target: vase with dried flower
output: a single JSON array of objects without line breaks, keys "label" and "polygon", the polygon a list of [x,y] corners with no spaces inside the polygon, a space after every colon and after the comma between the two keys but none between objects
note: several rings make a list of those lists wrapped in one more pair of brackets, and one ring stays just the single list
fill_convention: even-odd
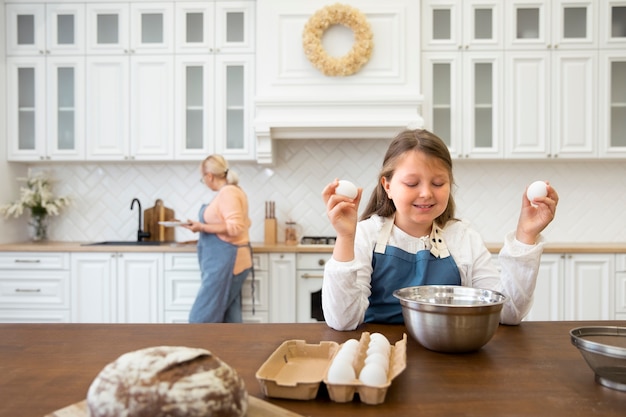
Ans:
[{"label": "vase with dried flower", "polygon": [[22,215],[27,209],[30,215],[30,219],[29,223],[32,228],[32,240],[37,241],[47,240],[48,236],[49,217],[58,215],[61,209],[69,205],[70,201],[69,197],[54,197],[52,190],[52,180],[46,177],[45,173],[39,173],[30,175],[26,178],[18,178],[18,180],[26,182],[26,186],[21,187],[20,192],[20,199],[14,202],[0,206],[0,214],[7,218],[12,217],[16,218]]}]

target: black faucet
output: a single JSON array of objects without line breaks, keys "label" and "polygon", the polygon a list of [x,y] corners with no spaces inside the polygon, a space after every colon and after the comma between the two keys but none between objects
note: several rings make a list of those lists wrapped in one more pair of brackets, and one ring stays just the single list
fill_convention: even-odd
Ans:
[{"label": "black faucet", "polygon": [[138,228],[137,237],[137,242],[141,242],[143,238],[147,238],[151,236],[149,232],[144,232],[142,229],[142,210],[140,201],[136,198],[134,198],[131,203],[131,205],[130,209],[132,210],[134,207],[135,202],[138,204],[139,214]]}]

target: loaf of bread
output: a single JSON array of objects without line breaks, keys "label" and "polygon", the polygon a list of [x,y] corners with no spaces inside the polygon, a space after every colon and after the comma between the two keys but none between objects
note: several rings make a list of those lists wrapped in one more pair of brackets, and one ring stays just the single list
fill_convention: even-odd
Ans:
[{"label": "loaf of bread", "polygon": [[245,415],[248,407],[248,395],[243,380],[234,369],[207,350],[187,347],[159,346],[126,353],[105,367],[97,376],[88,389],[87,402],[91,417],[163,417],[167,416],[204,417],[218,416],[227,417],[240,417]]}]

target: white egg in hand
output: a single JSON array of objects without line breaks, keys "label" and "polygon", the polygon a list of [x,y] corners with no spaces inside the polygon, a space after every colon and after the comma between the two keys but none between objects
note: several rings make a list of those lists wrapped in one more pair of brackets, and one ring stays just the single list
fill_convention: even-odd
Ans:
[{"label": "white egg in hand", "polygon": [[339,180],[338,185],[335,190],[335,194],[342,195],[352,199],[356,197],[358,193],[357,187],[351,182],[346,180]]},{"label": "white egg in hand", "polygon": [[535,198],[547,196],[547,184],[542,181],[535,181],[528,186],[527,193],[527,197],[533,206],[536,207],[532,202]]},{"label": "white egg in hand", "polygon": [[350,361],[341,360],[334,360],[328,370],[327,379],[328,382],[334,384],[347,384],[352,382],[357,377]]},{"label": "white egg in hand", "polygon": [[359,375],[359,379],[364,385],[371,386],[379,386],[384,385],[387,381],[387,375],[383,367],[378,363],[369,363],[364,366],[361,371]]}]

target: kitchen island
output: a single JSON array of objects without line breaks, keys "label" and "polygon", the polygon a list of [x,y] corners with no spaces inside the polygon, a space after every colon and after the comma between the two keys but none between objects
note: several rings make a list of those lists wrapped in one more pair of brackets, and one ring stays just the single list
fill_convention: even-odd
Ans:
[{"label": "kitchen island", "polygon": [[500,326],[492,340],[479,351],[466,354],[444,354],[426,350],[409,336],[407,347],[407,367],[393,382],[382,405],[367,405],[360,403],[357,397],[350,403],[333,403],[322,385],[316,400],[304,401],[265,398],[255,377],[256,370],[284,340],[299,339],[313,344],[327,339],[340,343],[350,338],[359,338],[363,331],[383,333],[393,343],[401,339],[406,330],[403,325],[365,325],[352,332],[336,332],[323,323],[301,324],[0,324],[0,415],[10,417],[38,417],[84,399],[90,383],[103,367],[125,352],[156,345],[180,345],[206,348],[236,369],[244,378],[249,394],[304,416],[461,416],[625,416],[626,393],[606,388],[596,383],[592,372],[570,340],[569,332],[572,328],[591,325],[626,326],[624,321],[603,322],[525,322],[518,326]]}]

